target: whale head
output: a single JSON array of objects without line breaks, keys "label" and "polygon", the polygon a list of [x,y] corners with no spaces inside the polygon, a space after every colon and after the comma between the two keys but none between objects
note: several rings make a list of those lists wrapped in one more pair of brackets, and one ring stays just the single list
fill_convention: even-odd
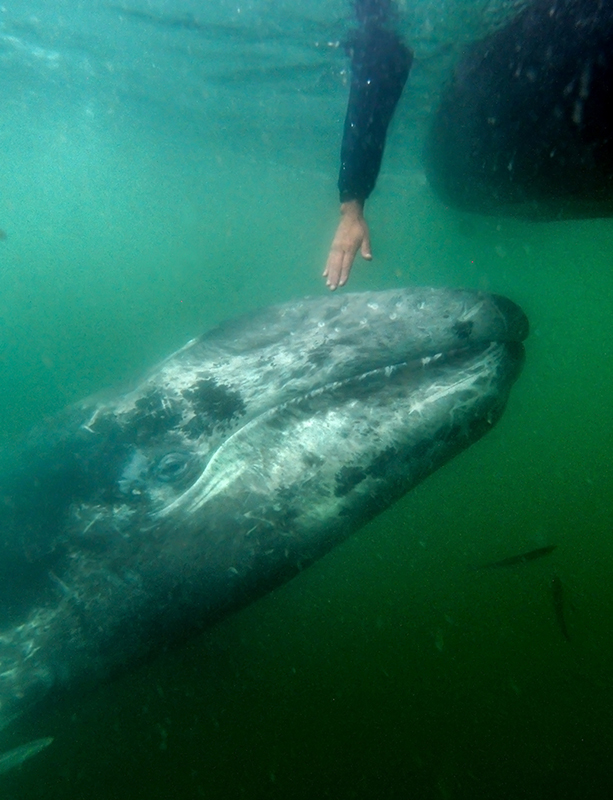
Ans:
[{"label": "whale head", "polygon": [[499,420],[522,365],[528,319],[513,302],[495,295],[444,289],[398,289],[293,301],[229,322],[188,343],[127,391],[87,399],[38,427],[5,457],[0,476],[3,557],[0,572],[0,716],[8,717],[52,690],[101,679],[257,598],[296,574],[486,433]]}]

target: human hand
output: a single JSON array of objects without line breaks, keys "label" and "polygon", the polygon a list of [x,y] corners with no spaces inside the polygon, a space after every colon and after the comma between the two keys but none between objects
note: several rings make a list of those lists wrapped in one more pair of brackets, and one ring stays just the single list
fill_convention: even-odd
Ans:
[{"label": "human hand", "polygon": [[341,205],[341,218],[331,246],[323,276],[327,279],[326,284],[332,290],[346,283],[356,255],[359,249],[364,259],[370,261],[372,257],[368,225],[363,215],[363,204],[358,201],[349,201]]}]

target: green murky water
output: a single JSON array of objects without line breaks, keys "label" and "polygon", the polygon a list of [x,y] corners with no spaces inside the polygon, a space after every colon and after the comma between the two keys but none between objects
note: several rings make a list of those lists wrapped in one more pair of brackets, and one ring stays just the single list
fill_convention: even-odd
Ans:
[{"label": "green murky water", "polygon": [[[379,185],[368,207],[376,261],[355,267],[351,289],[384,288],[411,283],[476,287],[503,293],[520,303],[532,321],[525,368],[503,419],[493,432],[296,580],[187,645],[99,690],[17,722],[2,735],[8,746],[50,734],[55,743],[20,771],[2,777],[2,796],[11,800],[99,798],[493,798],[606,798],[613,795],[612,679],[613,453],[613,222],[605,220],[541,225],[460,215],[441,206],[424,182],[419,163],[419,126],[411,123],[411,102],[430,85],[423,69],[398,113]],[[134,379],[159,358],[214,323],[257,306],[324,291],[320,275],[336,220],[336,163],[344,105],[343,58],[334,48],[318,49],[314,70],[263,78],[256,97],[246,67],[261,67],[256,43],[236,36],[255,60],[210,85],[199,75],[199,30],[164,31],[168,62],[181,42],[175,86],[185,85],[186,97],[171,103],[172,74],[150,50],[155,25],[131,17],[121,30],[138,54],[139,81],[114,52],[94,52],[90,90],[86,70],[61,39],[63,15],[88,8],[60,3],[49,29],[16,6],[5,13],[1,49],[8,78],[0,138],[0,327],[0,404],[4,442],[67,403],[99,389]],[[471,572],[471,566],[548,544],[558,545],[552,556],[509,571]],[[554,613],[551,584],[554,573],[563,581],[570,643],[563,637]],[[35,55],[24,65],[12,37],[62,57]],[[277,29],[299,25],[290,5],[272,16]],[[273,64],[295,63],[292,46],[282,40]],[[219,4],[218,23],[236,18],[236,8]],[[171,4],[158,4],[156,13],[169,13]],[[345,6],[329,3],[330,16]],[[159,76],[160,96],[151,98]]]}]

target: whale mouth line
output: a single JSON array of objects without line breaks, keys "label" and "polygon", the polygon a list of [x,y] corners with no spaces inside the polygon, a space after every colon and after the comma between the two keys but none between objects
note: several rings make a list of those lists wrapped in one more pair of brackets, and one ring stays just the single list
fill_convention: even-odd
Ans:
[{"label": "whale mouth line", "polygon": [[425,351],[423,355],[402,361],[373,367],[353,377],[342,380],[338,384],[377,374],[383,371],[391,375],[402,372],[416,376],[420,373],[425,374],[430,370],[440,367],[460,367],[471,359],[486,355],[488,351],[500,346],[503,346],[517,358],[522,360],[524,353],[524,345],[520,339],[504,341],[494,339],[472,344],[462,347],[456,347],[448,349]]},{"label": "whale mouth line", "polygon": [[440,364],[453,362],[455,360],[462,361],[468,357],[472,357],[486,352],[491,346],[499,343],[495,341],[489,341],[463,347],[452,348],[447,350],[433,350],[428,354],[400,363],[411,369],[426,369]]}]

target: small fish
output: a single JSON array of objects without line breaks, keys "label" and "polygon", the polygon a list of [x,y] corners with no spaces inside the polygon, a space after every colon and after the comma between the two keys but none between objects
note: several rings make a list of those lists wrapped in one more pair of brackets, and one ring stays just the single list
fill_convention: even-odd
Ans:
[{"label": "small fish", "polygon": [[564,589],[560,577],[555,573],[551,582],[551,587],[553,598],[553,602],[556,619],[563,635],[566,640],[570,642],[570,636],[566,624],[564,612]]},{"label": "small fish", "polygon": [[0,754],[0,775],[20,766],[24,762],[44,749],[53,742],[53,737],[47,737],[32,741]]},{"label": "small fish", "polygon": [[550,554],[556,549],[557,545],[549,545],[500,560],[487,563],[473,568],[474,570],[502,568],[515,566],[524,564]]}]

